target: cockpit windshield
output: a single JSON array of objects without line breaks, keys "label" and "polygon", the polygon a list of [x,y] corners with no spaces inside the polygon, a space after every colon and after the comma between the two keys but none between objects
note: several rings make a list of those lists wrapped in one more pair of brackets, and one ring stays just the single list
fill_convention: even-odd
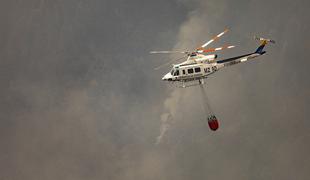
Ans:
[{"label": "cockpit windshield", "polygon": [[179,70],[174,68],[173,68],[170,73],[171,73],[171,75],[175,76],[179,76]]},{"label": "cockpit windshield", "polygon": [[170,72],[171,75],[173,75],[175,71],[175,69],[173,67],[172,70]]}]

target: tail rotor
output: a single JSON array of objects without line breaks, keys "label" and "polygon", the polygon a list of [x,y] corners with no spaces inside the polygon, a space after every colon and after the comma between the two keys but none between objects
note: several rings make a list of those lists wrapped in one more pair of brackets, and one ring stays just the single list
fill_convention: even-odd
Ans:
[{"label": "tail rotor", "polygon": [[264,49],[264,48],[267,43],[269,43],[269,42],[274,44],[275,42],[274,40],[270,39],[263,38],[254,36],[254,40],[259,40],[261,42],[260,46],[256,49],[255,53],[261,54],[261,55],[265,53],[267,52],[262,50]]},{"label": "tail rotor", "polygon": [[263,43],[267,44],[269,42],[275,44],[275,41],[271,39],[268,39],[260,37],[254,36],[254,40],[258,40],[262,42]]}]

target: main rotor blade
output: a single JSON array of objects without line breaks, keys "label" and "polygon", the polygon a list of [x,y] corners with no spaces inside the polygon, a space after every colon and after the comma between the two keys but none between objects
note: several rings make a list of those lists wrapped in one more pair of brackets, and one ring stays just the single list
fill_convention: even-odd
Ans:
[{"label": "main rotor blade", "polygon": [[172,63],[173,62],[174,62],[187,57],[188,56],[184,56],[176,59],[173,59],[168,62],[161,65],[153,69],[158,70],[159,70],[159,69]]},{"label": "main rotor blade", "polygon": [[201,48],[197,49],[197,53],[206,53],[218,51],[226,49],[234,48],[236,46],[233,45],[229,45],[231,46],[224,46],[216,48],[211,48],[205,49]]},{"label": "main rotor blade", "polygon": [[150,54],[162,54],[175,53],[180,53],[187,54],[187,52],[185,51],[151,51]]},{"label": "main rotor blade", "polygon": [[228,32],[228,29],[224,29],[226,30],[222,32],[221,33],[214,37],[210,40],[201,46],[200,48],[203,48],[209,45],[210,44],[215,41],[227,32]]}]

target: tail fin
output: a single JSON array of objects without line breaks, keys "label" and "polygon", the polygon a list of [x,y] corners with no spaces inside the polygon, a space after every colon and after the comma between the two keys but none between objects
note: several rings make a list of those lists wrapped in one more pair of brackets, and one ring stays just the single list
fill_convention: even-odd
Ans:
[{"label": "tail fin", "polygon": [[275,43],[275,41],[270,39],[260,38],[254,36],[255,41],[256,40],[259,40],[261,42],[260,46],[256,49],[255,53],[262,54],[266,53],[264,52],[266,51],[263,51],[264,48],[266,44],[270,42],[271,43]]}]

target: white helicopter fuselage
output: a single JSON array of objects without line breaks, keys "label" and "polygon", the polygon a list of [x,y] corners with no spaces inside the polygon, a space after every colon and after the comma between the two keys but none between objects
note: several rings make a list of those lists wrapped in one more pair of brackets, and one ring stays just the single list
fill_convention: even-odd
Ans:
[{"label": "white helicopter fuselage", "polygon": [[204,79],[208,76],[214,73],[220,69],[224,67],[229,66],[247,61],[248,60],[259,56],[265,54],[263,53],[252,53],[238,59],[234,59],[233,61],[224,62],[218,63],[221,61],[216,61],[217,55],[204,55],[200,54],[190,57],[184,62],[173,66],[172,70],[163,77],[162,80],[167,81],[171,81],[186,82]]},{"label": "white helicopter fuselage", "polygon": [[195,64],[181,65],[175,65],[172,70],[163,77],[162,80],[173,81],[184,81],[184,82],[202,79],[202,78],[206,78],[208,75],[212,74],[221,68],[221,67],[219,64],[215,63],[208,64],[202,63],[193,63]]},{"label": "white helicopter fuselage", "polygon": [[163,77],[162,80],[173,81],[180,81],[185,82],[197,80],[205,78],[209,75],[212,74],[221,68],[225,66],[221,64],[219,64],[215,61],[214,60],[216,59],[217,55],[207,55],[207,56],[199,54],[199,55],[194,56],[189,58],[184,62],[173,66],[172,70]]}]

